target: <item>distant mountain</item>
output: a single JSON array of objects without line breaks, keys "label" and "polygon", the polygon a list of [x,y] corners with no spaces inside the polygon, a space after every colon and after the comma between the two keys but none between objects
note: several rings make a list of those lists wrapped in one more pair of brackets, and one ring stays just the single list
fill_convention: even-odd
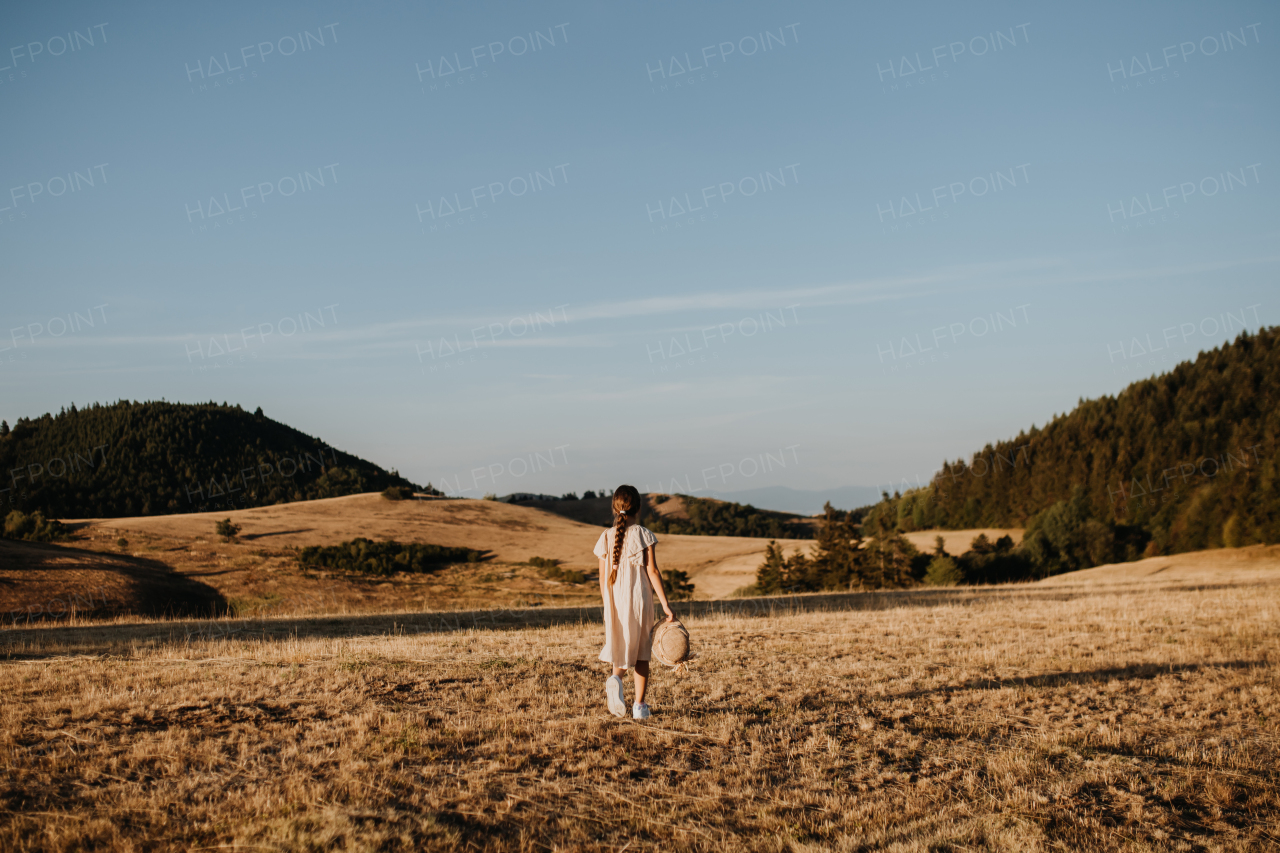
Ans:
[{"label": "distant mountain", "polygon": [[381,490],[393,485],[421,489],[396,473],[327,445],[323,441],[265,416],[260,408],[251,414],[237,405],[122,402],[71,409],[33,419],[20,418],[12,429],[0,424],[0,517],[12,509],[43,512],[47,517],[65,518],[152,515],[259,506]]},{"label": "distant mountain", "polygon": [[774,486],[728,492],[700,492],[698,496],[708,496],[771,510],[810,516],[820,514],[825,503],[829,502],[837,509],[853,509],[873,504],[881,499],[880,488],[873,486],[850,486],[821,490],[799,490],[781,486]]}]

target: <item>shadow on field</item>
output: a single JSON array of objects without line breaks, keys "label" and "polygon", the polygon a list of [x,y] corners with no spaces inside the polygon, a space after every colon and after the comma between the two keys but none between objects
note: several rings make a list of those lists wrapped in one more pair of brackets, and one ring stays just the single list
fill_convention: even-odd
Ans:
[{"label": "shadow on field", "polygon": [[276,536],[295,534],[306,532],[311,532],[315,528],[303,528],[299,529],[274,531],[252,534],[239,534],[237,538],[247,541],[251,541]]},{"label": "shadow on field", "polygon": [[122,554],[105,553],[57,544],[22,541],[0,540],[0,622],[6,625],[54,622],[76,613],[78,617],[97,618],[131,613],[159,619],[218,617],[227,614],[227,603],[221,592],[173,571],[169,566],[156,560]]},{"label": "shadow on field", "polygon": [[1014,687],[1049,688],[1105,683],[1114,680],[1126,681],[1151,679],[1166,675],[1175,675],[1213,669],[1242,670],[1269,666],[1265,661],[1236,660],[1220,662],[1185,664],[1159,664],[1145,663],[1085,671],[1055,672],[1005,678],[985,678],[973,679],[958,685],[944,685],[934,688],[910,691],[894,694],[889,699],[909,699],[974,690],[990,690]]},{"label": "shadow on field", "polygon": [[[100,650],[137,643],[154,645],[235,635],[239,639],[273,640],[457,632],[472,630],[501,630],[601,623],[601,606],[579,607],[410,612],[349,615],[255,618],[181,619],[181,612],[174,613],[171,600],[169,615],[177,615],[177,620],[134,624],[99,624],[17,628],[0,631],[0,658],[28,658]],[[673,609],[681,618],[745,618],[795,615],[810,612],[867,611],[948,606],[971,606],[1015,600],[1064,601],[1115,594],[1115,590],[1068,589],[1020,584],[1007,586],[816,594],[673,603]],[[150,566],[152,561],[124,558],[152,583],[184,583],[209,593],[187,591],[186,606],[225,609],[225,602],[207,587]],[[1186,588],[1204,590],[1211,587],[1197,586]]]}]

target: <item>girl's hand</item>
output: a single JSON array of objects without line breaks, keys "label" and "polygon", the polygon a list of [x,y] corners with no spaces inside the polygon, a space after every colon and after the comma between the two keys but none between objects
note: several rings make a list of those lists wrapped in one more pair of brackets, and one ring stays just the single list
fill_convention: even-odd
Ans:
[{"label": "girl's hand", "polygon": [[676,621],[676,617],[668,605],[664,605],[664,609],[667,615],[667,622],[672,622]]}]

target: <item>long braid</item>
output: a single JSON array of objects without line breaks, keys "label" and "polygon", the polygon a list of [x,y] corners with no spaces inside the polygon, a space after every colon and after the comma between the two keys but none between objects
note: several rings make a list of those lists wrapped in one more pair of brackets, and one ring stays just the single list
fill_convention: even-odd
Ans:
[{"label": "long braid", "polygon": [[616,522],[614,528],[615,533],[611,567],[609,577],[609,584],[612,585],[616,580],[626,529],[626,517],[625,513],[618,513]]},{"label": "long braid", "polygon": [[615,491],[612,501],[612,506],[616,516],[614,528],[615,537],[613,546],[612,563],[608,580],[610,586],[615,582],[621,558],[627,525],[627,519],[629,515],[635,516],[638,522],[638,512],[640,505],[640,496],[638,491],[634,486],[622,485]]}]

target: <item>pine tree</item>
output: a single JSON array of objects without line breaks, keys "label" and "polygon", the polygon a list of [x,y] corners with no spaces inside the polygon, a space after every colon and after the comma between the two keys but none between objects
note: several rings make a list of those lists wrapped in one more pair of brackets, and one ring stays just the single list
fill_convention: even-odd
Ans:
[{"label": "pine tree", "polygon": [[773,594],[783,591],[786,564],[781,547],[775,541],[771,540],[766,547],[765,558],[764,562],[758,567],[756,575],[756,590],[761,594]]},{"label": "pine tree", "polygon": [[855,513],[834,509],[828,500],[824,505],[821,526],[816,538],[816,552],[814,558],[814,568],[820,577],[821,588],[832,589],[842,587],[853,588],[863,580],[864,556],[862,549],[862,535],[858,517]]}]

